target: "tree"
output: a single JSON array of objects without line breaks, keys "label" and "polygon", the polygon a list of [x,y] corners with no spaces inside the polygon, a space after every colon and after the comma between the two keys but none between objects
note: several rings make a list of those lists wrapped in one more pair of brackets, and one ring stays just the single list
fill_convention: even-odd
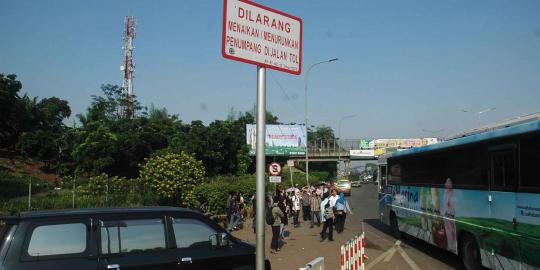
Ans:
[{"label": "tree", "polygon": [[31,100],[25,97],[23,101],[28,116],[25,120],[25,131],[20,135],[17,146],[21,153],[28,157],[34,157],[45,162],[46,167],[50,169],[51,164],[58,160],[61,150],[60,145],[66,131],[66,128],[62,121],[71,115],[71,111],[67,101],[54,97],[42,99],[40,102],[36,102],[36,99]]},{"label": "tree", "polygon": [[[91,122],[102,121],[111,121],[125,117],[122,113],[122,108],[126,108],[129,103],[128,95],[124,92],[123,88],[117,85],[106,84],[101,86],[103,96],[92,95],[92,102],[85,115],[79,113],[77,116],[82,124],[86,125]],[[139,112],[145,109],[136,98],[136,96],[132,96],[133,109],[135,113]]]},{"label": "tree", "polygon": [[63,120],[67,118],[71,115],[71,110],[69,106],[67,101],[54,97],[50,98],[46,98],[41,100],[37,105],[40,115],[41,128],[49,128],[56,129],[64,127]]},{"label": "tree", "polygon": [[0,122],[0,147],[13,148],[16,144],[19,136],[24,127],[24,121],[26,114],[25,106],[22,99],[19,95],[22,85],[20,81],[18,81],[16,75],[5,75],[0,73],[0,114],[2,118]]},{"label": "tree", "polygon": [[81,144],[78,145],[73,152],[74,159],[77,164],[77,170],[81,172],[89,172],[95,175],[105,172],[109,174],[117,156],[118,150],[117,143],[118,137],[105,126],[101,125],[95,125],[98,127],[91,131],[86,131],[83,135],[84,139]]},{"label": "tree", "polygon": [[40,129],[34,132],[23,132],[19,140],[18,146],[21,152],[24,156],[37,158],[40,160],[45,162],[45,166],[49,168],[53,160],[55,160],[59,155],[59,139],[58,135],[51,129]]},{"label": "tree", "polygon": [[314,132],[311,128],[308,131],[308,139],[310,144],[314,144],[314,142],[320,143],[319,142],[321,141],[333,143],[333,141],[337,138],[335,138],[333,129],[332,128],[328,126],[323,125],[316,128]]},{"label": "tree", "polygon": [[173,205],[178,205],[188,207],[196,205],[196,197],[194,191],[195,187],[203,183],[205,172],[201,161],[196,160],[193,156],[185,152],[179,153],[169,153],[147,159],[146,164],[142,166],[139,179],[142,185],[148,187],[153,192],[158,195],[163,203]]}]

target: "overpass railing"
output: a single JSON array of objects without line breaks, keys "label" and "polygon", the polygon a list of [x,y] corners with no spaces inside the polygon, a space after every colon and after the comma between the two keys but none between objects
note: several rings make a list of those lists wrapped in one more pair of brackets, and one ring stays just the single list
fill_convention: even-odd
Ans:
[{"label": "overpass railing", "polygon": [[310,143],[308,148],[308,152],[309,156],[313,156],[315,157],[319,156],[334,157],[340,157],[338,156],[348,157],[350,154],[350,150],[356,150],[360,149],[360,140],[342,140],[336,139],[338,140],[317,140]]}]

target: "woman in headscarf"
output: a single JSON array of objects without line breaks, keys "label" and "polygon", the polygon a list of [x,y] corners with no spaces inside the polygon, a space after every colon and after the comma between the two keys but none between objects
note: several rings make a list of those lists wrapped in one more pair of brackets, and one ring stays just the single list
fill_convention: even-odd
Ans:
[{"label": "woman in headscarf", "polygon": [[335,205],[336,210],[335,214],[336,224],[336,232],[339,233],[343,232],[346,218],[346,214],[349,213],[353,214],[346,199],[345,198],[344,193],[340,193]]}]

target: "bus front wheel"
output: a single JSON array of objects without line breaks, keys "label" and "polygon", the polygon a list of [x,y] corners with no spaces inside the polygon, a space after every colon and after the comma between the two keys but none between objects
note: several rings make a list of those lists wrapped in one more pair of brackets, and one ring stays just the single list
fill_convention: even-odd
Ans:
[{"label": "bus front wheel", "polygon": [[482,269],[481,261],[481,257],[479,249],[475,239],[472,235],[466,234],[462,236],[462,241],[460,245],[460,254],[464,265],[467,270],[478,270]]}]

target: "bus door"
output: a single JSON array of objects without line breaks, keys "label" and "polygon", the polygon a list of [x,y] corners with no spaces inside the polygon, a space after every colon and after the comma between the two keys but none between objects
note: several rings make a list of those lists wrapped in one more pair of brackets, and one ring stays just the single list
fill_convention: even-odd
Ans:
[{"label": "bus door", "polygon": [[516,215],[515,215],[518,168],[517,165],[517,144],[500,144],[489,147],[489,168],[490,190],[488,197],[488,201],[490,205],[490,219],[487,220],[485,225],[490,229],[488,234],[483,241],[484,245],[484,254],[490,263],[492,269],[513,269],[520,260],[520,254],[519,240],[516,233]]},{"label": "bus door", "polygon": [[521,250],[521,260],[523,265],[522,269],[540,269],[540,173],[540,133],[536,133],[524,137],[520,139],[520,156],[519,160],[520,168],[520,177],[519,191],[516,196],[516,218],[517,220],[516,229],[521,238],[520,242]]},{"label": "bus door", "polygon": [[386,164],[382,165],[378,165],[378,169],[377,179],[378,183],[378,197],[379,203],[378,201],[379,216],[382,223],[388,225],[390,224],[389,215],[391,209],[392,197],[391,187],[387,183],[387,165]]}]

